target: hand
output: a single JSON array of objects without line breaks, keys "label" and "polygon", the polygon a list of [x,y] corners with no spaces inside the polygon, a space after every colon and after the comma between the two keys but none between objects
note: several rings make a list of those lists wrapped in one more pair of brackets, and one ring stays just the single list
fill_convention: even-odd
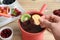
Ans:
[{"label": "hand", "polygon": [[51,29],[54,36],[56,40],[60,40],[60,17],[59,17],[55,15],[49,15],[45,16],[44,15],[41,19],[40,17],[41,26],[43,27],[50,28]]}]

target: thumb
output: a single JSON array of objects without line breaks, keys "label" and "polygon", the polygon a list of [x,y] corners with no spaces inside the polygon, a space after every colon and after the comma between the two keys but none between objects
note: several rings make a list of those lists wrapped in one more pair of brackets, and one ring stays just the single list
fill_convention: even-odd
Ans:
[{"label": "thumb", "polygon": [[40,17],[40,22],[42,25],[40,26],[47,27],[51,27],[51,25],[52,23],[45,19],[41,18]]}]

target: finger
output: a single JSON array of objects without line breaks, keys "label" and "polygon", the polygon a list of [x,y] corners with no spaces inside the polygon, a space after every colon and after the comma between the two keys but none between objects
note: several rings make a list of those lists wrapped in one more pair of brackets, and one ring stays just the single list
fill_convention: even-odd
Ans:
[{"label": "finger", "polygon": [[49,20],[51,16],[52,15],[46,15],[42,16],[42,18]]},{"label": "finger", "polygon": [[46,28],[46,26],[42,23],[40,23],[41,27],[42,28]]},{"label": "finger", "polygon": [[60,17],[52,14],[51,17],[54,18],[59,19]]},{"label": "finger", "polygon": [[60,17],[57,16],[52,14],[53,15],[46,15],[45,17],[48,21],[53,22],[59,22],[60,21]]},{"label": "finger", "polygon": [[42,16],[40,17],[45,19],[45,15]]},{"label": "finger", "polygon": [[51,26],[51,22],[48,21],[48,20],[41,18],[40,19],[40,23],[41,23],[46,27],[50,27]]},{"label": "finger", "polygon": [[55,15],[51,15],[51,19],[56,22],[59,22],[60,21],[60,17],[59,17]]}]

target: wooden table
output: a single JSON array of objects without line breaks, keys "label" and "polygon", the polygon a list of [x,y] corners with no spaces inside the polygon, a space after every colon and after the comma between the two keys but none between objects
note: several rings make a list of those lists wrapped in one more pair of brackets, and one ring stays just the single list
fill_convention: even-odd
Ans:
[{"label": "wooden table", "polygon": [[[60,8],[60,3],[59,3],[54,0],[18,0],[21,5],[25,10],[25,11],[32,10],[40,10],[41,7],[45,2],[48,6],[46,10],[44,13],[45,14],[51,14],[54,9],[56,9]],[[17,20],[5,26],[8,26],[12,28],[13,28],[14,31],[14,35],[12,40],[21,40],[21,34],[19,29]],[[52,34],[46,30],[44,33],[44,40],[54,40],[54,38]]]}]

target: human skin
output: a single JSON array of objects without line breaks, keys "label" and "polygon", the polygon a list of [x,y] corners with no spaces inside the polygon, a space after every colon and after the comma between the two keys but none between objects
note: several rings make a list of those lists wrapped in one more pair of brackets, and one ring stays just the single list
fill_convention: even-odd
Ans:
[{"label": "human skin", "polygon": [[42,16],[40,19],[40,23],[42,24],[39,24],[43,27],[51,29],[52,33],[53,33],[54,37],[56,40],[60,40],[60,17],[55,15],[45,15],[47,16]]}]

